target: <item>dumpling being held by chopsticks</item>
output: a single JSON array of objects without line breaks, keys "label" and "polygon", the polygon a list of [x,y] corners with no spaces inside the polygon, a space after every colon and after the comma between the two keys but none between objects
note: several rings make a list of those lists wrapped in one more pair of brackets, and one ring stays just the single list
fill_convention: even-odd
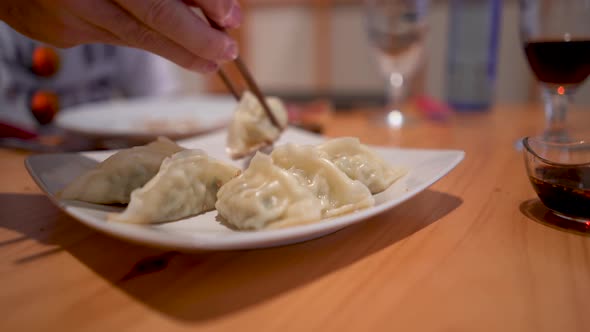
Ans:
[{"label": "dumpling being held by chopsticks", "polygon": [[163,159],[184,149],[167,138],[160,137],[155,141],[145,145],[119,151],[99,164],[93,169],[77,178],[58,194],[60,199],[77,200],[99,204],[129,203],[131,191],[141,187],[157,174]]},{"label": "dumpling being held by chopsticks", "polygon": [[108,220],[118,222],[144,224],[168,222],[195,215],[214,209],[217,198],[217,193],[220,187],[240,173],[239,169],[211,158],[203,150],[184,150],[165,160],[156,176],[149,181],[146,185],[132,192],[130,203],[124,212],[110,215]]},{"label": "dumpling being held by chopsticks", "polygon": [[280,135],[283,129],[287,126],[288,118],[286,108],[280,99],[272,97],[267,98],[267,103],[282,129],[275,127],[265,112],[262,106],[253,93],[246,91],[243,95],[239,104],[234,114],[228,129],[227,146],[227,151],[232,159],[239,159],[245,157],[262,148],[272,144]]}]

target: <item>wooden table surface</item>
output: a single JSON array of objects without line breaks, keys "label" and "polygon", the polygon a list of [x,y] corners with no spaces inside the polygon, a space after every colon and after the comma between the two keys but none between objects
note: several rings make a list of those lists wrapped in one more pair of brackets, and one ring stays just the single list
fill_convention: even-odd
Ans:
[{"label": "wooden table surface", "polygon": [[[27,153],[0,149],[0,313],[0,331],[383,331],[590,331],[590,238],[582,234],[556,229],[543,223],[547,211],[539,204],[525,174],[522,156],[512,145],[520,137],[537,133],[543,128],[540,106],[501,106],[488,113],[457,116],[447,123],[418,122],[400,131],[390,130],[364,112],[348,112],[336,115],[325,133],[330,136],[355,135],[366,143],[418,148],[449,148],[466,150],[466,158],[454,171],[423,193],[386,213],[328,236],[310,242],[270,249],[192,254],[167,253],[117,240],[93,231],[58,210],[41,193],[22,166]],[[136,264],[148,260],[154,269]]]}]

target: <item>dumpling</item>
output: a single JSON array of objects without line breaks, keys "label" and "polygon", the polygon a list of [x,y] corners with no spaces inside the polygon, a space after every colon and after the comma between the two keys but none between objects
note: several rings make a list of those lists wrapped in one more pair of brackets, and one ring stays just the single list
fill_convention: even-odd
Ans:
[{"label": "dumpling", "polygon": [[316,147],[321,152],[323,156],[331,161],[350,178],[361,182],[368,187],[372,194],[376,194],[385,190],[394,182],[407,173],[403,167],[393,167],[389,165],[377,154],[366,146],[361,144],[358,138],[347,137],[330,140]]},{"label": "dumpling", "polygon": [[[231,158],[236,159],[242,158],[274,142],[280,135],[282,131],[275,127],[270,120],[255,95],[247,90],[243,95],[241,100],[235,112],[228,129],[227,146],[227,150]],[[267,98],[267,102],[272,112],[282,128],[286,127],[288,120],[286,108],[279,98]]]},{"label": "dumpling", "polygon": [[203,150],[186,150],[177,153],[169,158],[165,159],[157,175],[141,188],[134,190],[131,194],[131,200],[125,211],[119,214],[113,214],[108,217],[110,221],[145,224],[172,221],[211,210],[214,208],[218,191],[221,186],[240,173],[240,169],[210,158]]},{"label": "dumpling", "polygon": [[374,199],[367,187],[359,181],[352,180],[331,162],[321,156],[319,152],[312,146],[289,143],[275,148],[271,155],[274,164],[286,170],[295,176],[301,186],[306,188],[314,194],[321,201],[323,218],[335,216],[374,206]]},{"label": "dumpling", "polygon": [[87,172],[75,180],[58,194],[61,199],[77,200],[100,204],[127,203],[129,202],[131,192],[137,188],[141,187],[157,174],[163,159],[184,149],[167,138],[160,137],[155,141],[145,145],[119,151],[101,163],[94,169]]},{"label": "dumpling", "polygon": [[274,165],[271,158],[267,155],[260,153],[256,153],[247,169],[239,176],[229,181],[219,190],[216,208],[220,216],[226,223],[238,229],[247,230],[282,227],[289,225],[308,223],[320,220],[322,207],[321,202],[316,196],[305,187],[301,186],[295,177],[285,170]]}]

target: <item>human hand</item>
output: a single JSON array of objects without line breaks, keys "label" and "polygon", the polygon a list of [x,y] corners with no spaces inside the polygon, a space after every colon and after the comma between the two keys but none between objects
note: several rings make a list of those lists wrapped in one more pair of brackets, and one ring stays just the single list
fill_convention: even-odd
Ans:
[{"label": "human hand", "polygon": [[198,7],[210,18],[223,27],[230,28],[238,27],[241,22],[241,10],[237,0],[3,0],[0,4],[0,19],[4,21],[18,31],[34,39],[65,48],[88,43],[103,43],[140,48],[157,54],[168,59],[185,68],[203,73],[211,72],[217,70],[220,63],[235,59],[238,54],[238,47],[235,41],[226,34],[212,28],[189,7]]}]

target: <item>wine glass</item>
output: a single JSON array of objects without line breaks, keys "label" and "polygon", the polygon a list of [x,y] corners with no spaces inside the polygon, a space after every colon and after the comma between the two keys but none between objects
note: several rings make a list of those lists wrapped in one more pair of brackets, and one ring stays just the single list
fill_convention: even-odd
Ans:
[{"label": "wine glass", "polygon": [[564,142],[569,140],[566,119],[569,101],[575,90],[587,77],[590,73],[590,0],[520,0],[520,30],[525,53],[530,66],[541,86],[544,102],[546,125],[545,130],[542,136],[545,140],[553,142]]},{"label": "wine glass", "polygon": [[376,55],[380,70],[385,80],[386,91],[388,106],[391,110],[387,115],[386,122],[389,126],[400,128],[406,121],[406,116],[400,111],[408,93],[408,89],[423,59],[427,26],[426,17],[428,0],[365,0],[366,23],[369,39]]}]

